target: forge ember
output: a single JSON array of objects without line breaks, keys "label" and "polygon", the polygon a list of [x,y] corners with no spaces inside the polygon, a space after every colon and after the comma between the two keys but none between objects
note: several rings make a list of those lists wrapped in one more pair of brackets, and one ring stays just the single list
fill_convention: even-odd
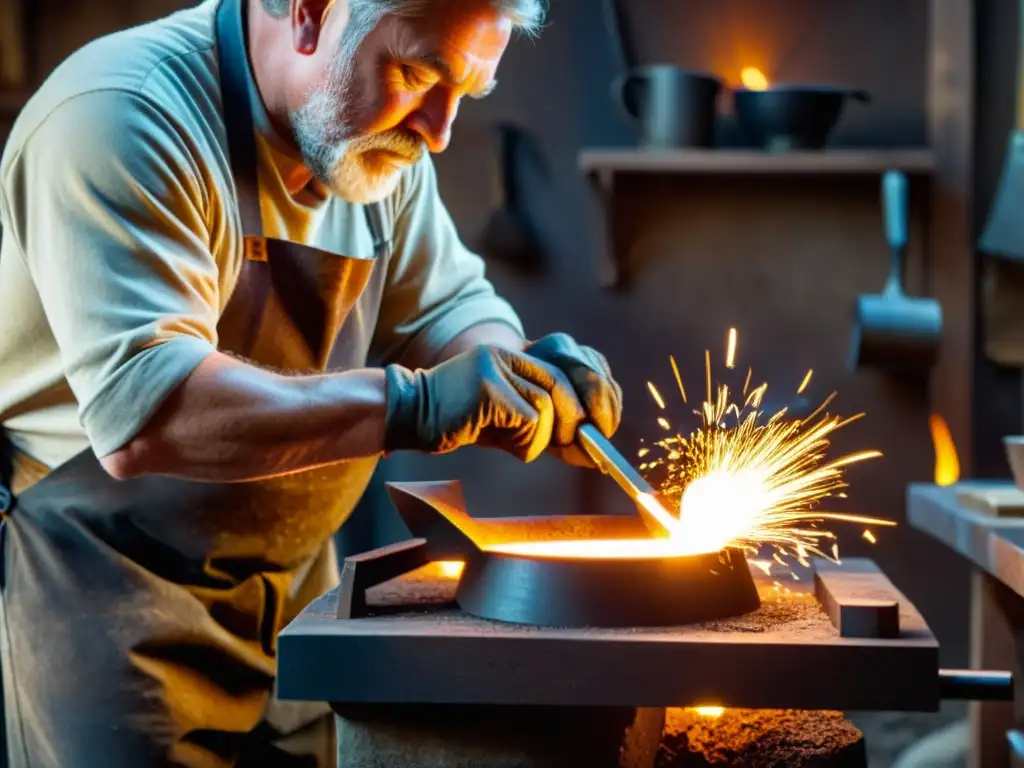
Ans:
[{"label": "forge ember", "polygon": [[[769,415],[761,408],[769,383],[751,386],[753,372],[749,368],[740,388],[714,381],[710,351],[705,352],[705,399],[693,411],[698,423],[691,431],[678,429],[664,416],[657,418],[659,428],[670,435],[640,450],[641,470],[661,492],[664,502],[679,512],[673,522],[669,541],[685,553],[713,552],[732,546],[755,552],[764,545],[775,547],[777,560],[788,556],[806,564],[808,553],[838,559],[836,535],[822,525],[830,521],[879,526],[895,525],[891,521],[826,510],[821,504],[831,498],[845,498],[843,471],[850,464],[881,456],[878,450],[867,450],[828,459],[829,435],[864,415],[843,418],[826,412],[837,393],[830,394],[812,414],[802,418],[788,418],[785,407]],[[729,330],[725,368],[735,370],[737,341],[736,329]],[[682,403],[688,404],[686,389],[675,358],[669,359]],[[667,411],[665,400],[654,383],[647,384],[657,407]],[[808,370],[796,392],[801,395],[811,382],[812,372]]]}]

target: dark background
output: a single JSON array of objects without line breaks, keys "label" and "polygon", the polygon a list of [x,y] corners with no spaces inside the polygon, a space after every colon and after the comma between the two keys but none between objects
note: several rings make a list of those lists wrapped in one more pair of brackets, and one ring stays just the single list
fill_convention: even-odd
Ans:
[{"label": "dark background", "polygon": [[[836,436],[835,451],[880,448],[885,457],[851,469],[848,510],[903,520],[905,486],[933,479],[933,452],[928,430],[929,392],[926,386],[898,386],[883,375],[847,372],[844,363],[852,302],[857,294],[881,289],[889,262],[882,231],[877,177],[637,177],[629,180],[623,214],[639,233],[629,254],[636,276],[629,289],[612,293],[599,285],[600,213],[577,166],[577,152],[586,147],[633,145],[636,138],[607,95],[617,69],[597,0],[556,0],[540,40],[516,40],[499,71],[500,86],[490,99],[462,106],[451,149],[436,159],[443,195],[465,239],[472,244],[487,216],[492,123],[511,120],[527,131],[538,151],[519,168],[523,193],[543,245],[547,270],[535,278],[496,264],[489,272],[498,288],[517,307],[531,336],[562,329],[605,352],[626,392],[626,416],[616,442],[628,455],[659,431],[645,381],[658,383],[679,418],[668,355],[675,355],[692,392],[702,390],[704,349],[721,370],[728,327],[739,329],[739,364],[770,384],[768,401],[786,405],[809,367],[816,370],[807,396],[816,400],[838,389],[837,408],[844,413],[866,412],[867,417]],[[775,82],[835,83],[867,89],[873,103],[848,105],[833,144],[854,147],[923,147],[927,141],[928,0],[629,0],[629,21],[641,63],[667,62],[715,72],[734,85],[743,66],[758,66]],[[609,480],[544,459],[527,467],[496,453],[469,450],[446,458],[396,457],[385,464],[381,478],[462,478],[472,513],[497,515],[611,509],[623,503]],[[966,664],[967,569],[955,556],[905,525],[880,533],[876,548],[861,540],[859,528],[840,530],[843,554],[873,556],[926,615],[943,644],[944,665]],[[976,229],[983,220],[997,182],[1015,103],[1017,4],[1009,0],[980,0],[976,4],[976,139],[973,206]],[[96,36],[159,16],[191,3],[169,0],[34,0],[26,5],[33,78],[41,79],[68,53]],[[978,353],[975,376],[972,461],[975,476],[1006,475],[999,437],[1021,431],[1018,374],[989,365]],[[378,482],[342,538],[346,549],[359,548],[400,535]],[[912,289],[927,287],[924,191],[914,183],[909,274]],[[728,102],[723,101],[722,140],[734,139]]]}]

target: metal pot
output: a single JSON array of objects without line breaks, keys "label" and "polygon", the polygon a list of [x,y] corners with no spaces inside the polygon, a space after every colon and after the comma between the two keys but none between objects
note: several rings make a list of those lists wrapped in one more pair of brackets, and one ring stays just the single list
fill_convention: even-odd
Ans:
[{"label": "metal pot", "polygon": [[639,68],[619,76],[612,82],[612,97],[637,130],[641,145],[649,148],[668,149],[691,147],[707,148],[713,146],[718,94],[722,87],[721,81],[712,74],[689,70],[670,65],[654,65]]},{"label": "metal pot", "polygon": [[848,100],[870,102],[869,94],[865,91],[833,86],[794,85],[773,87],[765,90],[735,89],[734,94],[735,113],[739,127],[752,143],[765,150],[774,151],[820,149],[824,147]]}]

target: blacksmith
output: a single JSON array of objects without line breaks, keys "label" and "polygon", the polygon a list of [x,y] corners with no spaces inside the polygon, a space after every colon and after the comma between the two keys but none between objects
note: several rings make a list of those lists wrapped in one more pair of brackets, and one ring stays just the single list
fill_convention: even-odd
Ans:
[{"label": "blacksmith", "polygon": [[541,0],[210,0],[165,19],[93,42],[61,64],[20,114],[0,163],[0,424],[7,452],[3,498],[2,663],[9,761],[11,768],[114,768],[333,765],[335,757],[327,708],[286,706],[274,699],[276,635],[305,605],[337,582],[337,566],[330,541],[360,498],[380,456],[389,451],[447,452],[472,444],[501,449],[528,462],[549,451],[572,463],[586,462],[572,445],[578,424],[591,420],[609,437],[619,425],[621,395],[601,355],[560,333],[527,342],[517,315],[485,278],[482,261],[462,244],[440,198],[430,155],[445,150],[460,102],[486,96],[495,86],[498,63],[513,35],[535,33],[543,19]]}]

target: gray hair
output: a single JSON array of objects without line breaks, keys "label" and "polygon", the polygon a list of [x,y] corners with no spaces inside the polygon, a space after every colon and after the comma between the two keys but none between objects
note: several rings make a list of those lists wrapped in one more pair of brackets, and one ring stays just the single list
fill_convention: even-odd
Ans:
[{"label": "gray hair", "polygon": [[[386,15],[407,16],[414,16],[424,11],[435,0],[349,0],[351,19],[361,29],[367,32]],[[518,31],[530,37],[536,36],[544,21],[546,8],[546,0],[487,0],[500,13],[509,17]],[[262,5],[268,14],[276,18],[284,18],[289,14],[290,0],[261,0]]]}]

